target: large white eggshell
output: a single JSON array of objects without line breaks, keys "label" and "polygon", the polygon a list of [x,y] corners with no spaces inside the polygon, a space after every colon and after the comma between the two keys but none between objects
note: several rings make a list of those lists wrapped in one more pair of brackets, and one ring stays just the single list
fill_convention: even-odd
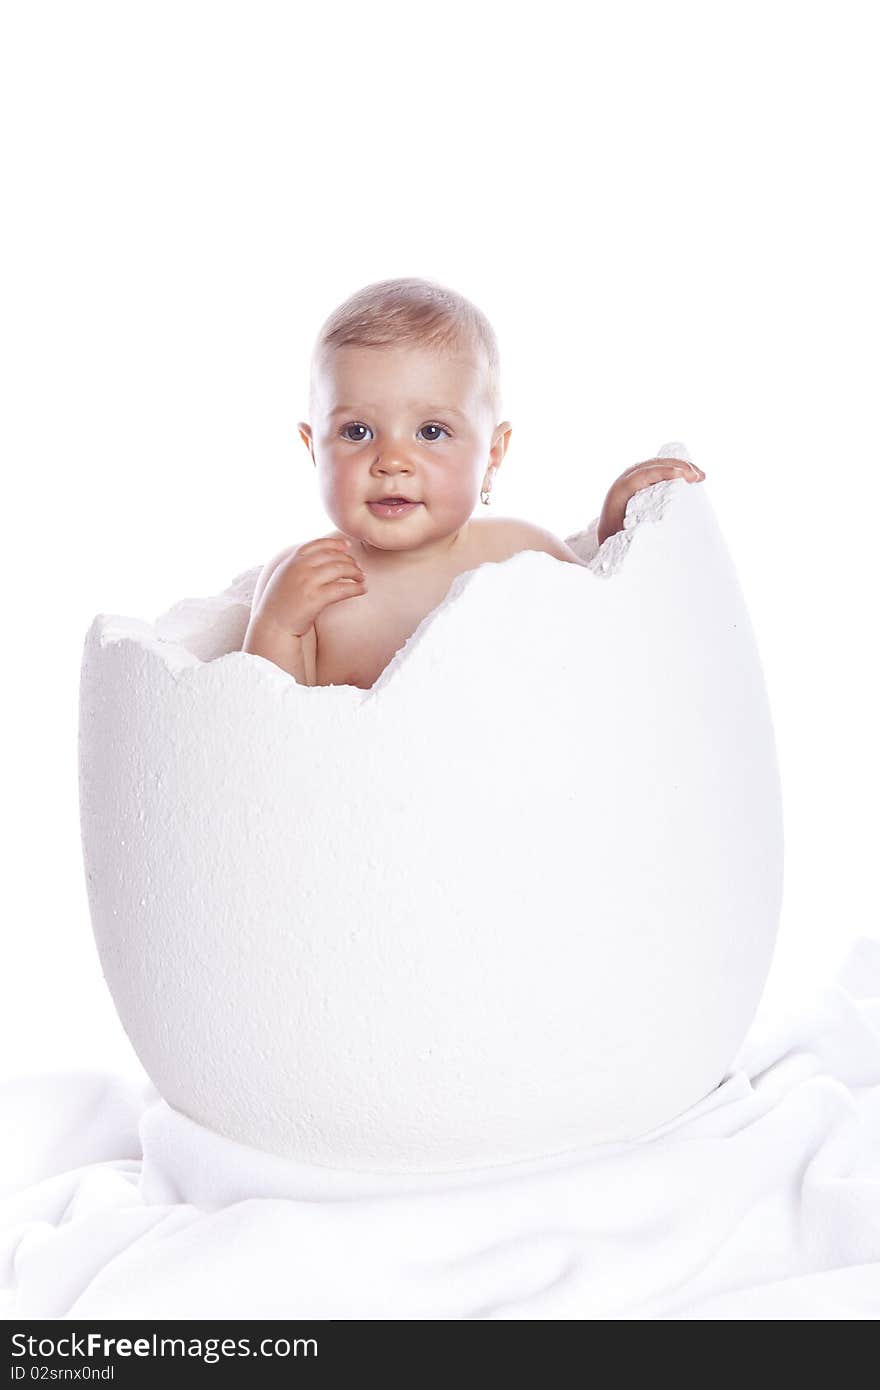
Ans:
[{"label": "large white eggshell", "polygon": [[[586,569],[531,550],[461,575],[371,689],[301,686],[267,660],[240,651],[259,565],[214,599],[184,601],[155,623],[99,614],[86,637],[81,684],[80,751],[82,834],[89,900],[100,960],[122,1022],[147,1072],[169,1105],[224,1136],[302,1162],[374,1172],[425,1173],[513,1162],[646,1133],[698,1101],[721,1082],[755,1012],[772,957],[782,894],[783,832],[777,759],[759,656],[739,585],[703,484],[658,482],[629,501],[625,530],[607,541]],[[587,558],[596,550],[595,524],[568,539]]]}]

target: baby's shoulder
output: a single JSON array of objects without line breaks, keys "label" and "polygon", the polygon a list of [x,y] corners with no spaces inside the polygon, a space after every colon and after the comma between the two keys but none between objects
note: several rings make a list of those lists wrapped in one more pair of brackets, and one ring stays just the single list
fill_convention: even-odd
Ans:
[{"label": "baby's shoulder", "polygon": [[488,561],[504,561],[525,550],[534,550],[552,555],[558,559],[576,563],[582,563],[570,548],[552,532],[530,521],[521,518],[497,516],[474,518],[470,524],[473,529],[472,538],[475,555],[479,556],[477,563]]},{"label": "baby's shoulder", "polygon": [[284,546],[268,559],[259,570],[251,601],[252,609],[255,610],[260,599],[276,569],[283,563],[294,555],[305,541]]}]

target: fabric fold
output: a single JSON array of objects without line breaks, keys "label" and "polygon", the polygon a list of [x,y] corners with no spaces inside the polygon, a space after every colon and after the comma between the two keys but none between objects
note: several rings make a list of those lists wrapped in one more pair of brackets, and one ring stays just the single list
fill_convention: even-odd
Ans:
[{"label": "fabric fold", "polygon": [[[526,1165],[409,1178],[300,1165],[228,1140],[173,1110],[146,1084],[89,1076],[27,1079],[0,1090],[3,1118],[17,1142],[2,1149],[6,1196],[0,1206],[0,1283],[7,1317],[506,1319],[860,1319],[880,1316],[880,941],[860,937],[837,976],[813,1000],[781,1017],[757,1020],[722,1085],[681,1116],[634,1142],[597,1146]],[[132,1157],[132,1115],[140,1106],[137,1158]],[[22,1162],[32,1153],[34,1182],[23,1181]],[[66,1106],[52,1110],[51,1098],[66,1095]]]}]

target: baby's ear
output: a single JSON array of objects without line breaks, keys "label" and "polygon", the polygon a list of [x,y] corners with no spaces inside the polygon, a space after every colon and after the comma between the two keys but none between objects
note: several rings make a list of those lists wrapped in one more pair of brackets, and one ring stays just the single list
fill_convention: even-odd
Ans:
[{"label": "baby's ear", "polygon": [[493,441],[490,451],[490,456],[495,467],[499,466],[506,453],[512,432],[512,424],[508,421],[503,421],[496,428],[494,432]]},{"label": "baby's ear", "polygon": [[310,425],[306,422],[299,422],[297,428],[301,438],[308,449],[314,460],[312,433]]}]

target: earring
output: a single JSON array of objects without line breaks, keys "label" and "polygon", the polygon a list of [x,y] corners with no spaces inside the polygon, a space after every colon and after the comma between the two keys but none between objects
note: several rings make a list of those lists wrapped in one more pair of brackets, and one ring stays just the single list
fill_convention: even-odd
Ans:
[{"label": "earring", "polygon": [[490,489],[483,488],[481,491],[481,502],[485,505],[489,505],[489,497]]}]

